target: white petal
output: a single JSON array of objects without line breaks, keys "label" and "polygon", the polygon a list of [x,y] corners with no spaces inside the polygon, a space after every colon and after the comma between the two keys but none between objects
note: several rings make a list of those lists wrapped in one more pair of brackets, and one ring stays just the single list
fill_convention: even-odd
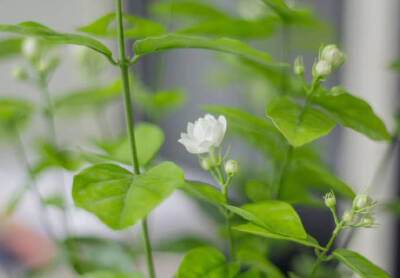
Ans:
[{"label": "white petal", "polygon": [[223,133],[225,134],[227,127],[227,122],[225,116],[221,115],[220,115],[218,119],[218,121],[223,127]]}]

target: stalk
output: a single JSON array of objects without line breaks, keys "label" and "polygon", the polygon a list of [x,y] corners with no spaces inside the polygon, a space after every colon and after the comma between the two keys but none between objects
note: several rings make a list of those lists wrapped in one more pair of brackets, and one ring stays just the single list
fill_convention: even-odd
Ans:
[{"label": "stalk", "polygon": [[[120,59],[118,64],[120,69],[124,92],[124,101],[126,124],[131,149],[132,157],[133,172],[137,175],[140,175],[140,171],[137,152],[134,130],[133,109],[132,110],[131,95],[128,70],[129,62],[125,55],[125,44],[123,23],[122,8],[121,0],[116,0],[116,14],[118,34],[118,43]],[[145,248],[147,264],[149,274],[150,278],[155,278],[155,274],[153,260],[152,251],[149,236],[147,222],[147,218],[142,219],[142,225],[143,239]]]}]

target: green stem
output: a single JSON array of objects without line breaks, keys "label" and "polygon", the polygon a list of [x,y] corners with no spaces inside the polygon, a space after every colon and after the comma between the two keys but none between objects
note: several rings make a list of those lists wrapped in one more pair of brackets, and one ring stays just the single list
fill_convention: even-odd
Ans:
[{"label": "green stem", "polygon": [[293,149],[294,149],[292,145],[289,145],[287,151],[284,163],[280,172],[279,175],[275,188],[273,191],[274,197],[276,199],[278,199],[280,195],[280,191],[283,183],[284,181],[284,177],[287,170],[290,165],[292,157]]},{"label": "green stem", "polygon": [[[121,0],[116,0],[116,14],[118,34],[118,43],[120,59],[118,64],[119,64],[124,91],[124,100],[125,112],[126,124],[128,132],[128,137],[130,142],[132,157],[133,170],[136,175],[140,175],[140,170],[139,166],[134,129],[133,111],[132,107],[131,98],[130,85],[129,81],[128,66],[129,62],[125,55],[125,43],[123,23],[122,6]],[[155,274],[153,260],[152,251],[149,236],[147,224],[147,218],[142,219],[142,228],[147,264],[148,270],[150,278],[155,278]]]},{"label": "green stem", "polygon": [[313,267],[312,271],[308,277],[309,278],[315,277],[314,276],[322,262],[326,259],[326,255],[327,253],[330,249],[334,241],[338,235],[342,228],[344,224],[343,222],[340,222],[336,227],[329,241],[324,250],[324,251],[319,254],[316,262]]}]

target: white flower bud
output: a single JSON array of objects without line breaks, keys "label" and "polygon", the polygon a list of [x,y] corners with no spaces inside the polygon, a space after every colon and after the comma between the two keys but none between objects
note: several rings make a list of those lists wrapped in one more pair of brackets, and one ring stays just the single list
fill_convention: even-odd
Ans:
[{"label": "white flower bud", "polygon": [[319,60],[315,66],[315,71],[316,77],[325,78],[330,75],[332,71],[332,67],[330,63],[324,60]]},{"label": "white flower bud", "polygon": [[372,201],[370,197],[366,194],[359,194],[354,198],[353,203],[353,208],[356,210],[362,210],[371,206],[372,205]]},{"label": "white flower bud", "polygon": [[331,63],[332,68],[335,69],[341,66],[345,61],[345,56],[343,52],[341,52],[337,46],[333,44],[332,44],[324,47],[321,54],[321,59],[327,61],[330,65]]},{"label": "white flower bud", "polygon": [[304,66],[303,58],[302,56],[298,56],[295,60],[294,64],[294,68],[293,69],[295,74],[297,75],[301,75],[303,74],[305,69]]},{"label": "white flower bud", "polygon": [[374,218],[370,216],[365,216],[363,217],[362,217],[360,221],[360,225],[362,225],[364,227],[369,228],[373,226],[374,224]]},{"label": "white flower bud", "polygon": [[209,114],[202,118],[199,118],[194,124],[189,122],[187,128],[187,133],[181,133],[181,138],[177,141],[184,145],[188,152],[195,154],[198,154],[210,152],[213,148],[218,147],[221,143],[224,137],[226,130],[227,123],[225,117],[221,116],[217,119],[213,116]]},{"label": "white flower bud", "polygon": [[334,208],[336,204],[336,199],[335,194],[331,191],[332,192],[328,192],[324,197],[325,205],[329,208]]},{"label": "white flower bud", "polygon": [[38,40],[34,38],[28,38],[24,40],[22,44],[22,52],[25,57],[29,59],[33,59],[39,56],[40,52],[40,46]]},{"label": "white flower bud", "polygon": [[234,160],[228,160],[225,164],[224,168],[226,173],[228,176],[232,176],[236,174],[239,170],[239,165],[238,161]]},{"label": "white flower bud", "polygon": [[12,75],[15,80],[26,80],[28,76],[28,75],[24,68],[20,67],[21,66],[17,66],[12,69]]},{"label": "white flower bud", "polygon": [[352,210],[349,210],[345,211],[342,217],[342,220],[347,224],[349,224],[353,222],[354,220],[354,214]]}]

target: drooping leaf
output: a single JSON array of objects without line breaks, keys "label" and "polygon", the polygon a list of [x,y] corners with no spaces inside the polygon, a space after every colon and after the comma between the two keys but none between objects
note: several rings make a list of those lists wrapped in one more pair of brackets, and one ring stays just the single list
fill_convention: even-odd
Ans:
[{"label": "drooping leaf", "polygon": [[389,278],[390,276],[384,271],[364,257],[357,253],[346,249],[337,249],[333,251],[332,255],[337,259],[346,265],[352,270],[363,278]]},{"label": "drooping leaf", "polygon": [[94,214],[107,225],[111,228],[118,230],[123,229],[135,224],[139,220],[143,218],[155,208],[177,188],[184,185],[184,175],[182,170],[174,164],[170,162],[163,162],[138,176],[134,175],[130,172],[116,165],[110,164],[99,164],[88,168],[77,174],[74,178],[72,194],[76,206],[84,209]]},{"label": "drooping leaf", "polygon": [[251,223],[250,223],[239,225],[234,227],[235,230],[256,235],[267,238],[281,240],[290,241],[298,243],[303,245],[312,247],[320,249],[323,249],[318,243],[315,239],[308,235],[305,239],[299,238],[298,237],[286,236],[272,232],[269,230],[265,228]]},{"label": "drooping leaf", "polygon": [[79,277],[82,278],[144,278],[145,276],[139,273],[124,273],[109,271],[93,271],[95,272],[88,273],[81,276]]},{"label": "drooping leaf", "polygon": [[215,187],[200,182],[192,181],[187,181],[183,187],[180,189],[184,192],[189,195],[203,200],[213,204],[217,206],[221,206],[224,202],[224,197],[220,191],[218,191]]},{"label": "drooping leaf", "polygon": [[[148,123],[141,123],[136,125],[134,130],[135,134],[137,154],[140,166],[145,166],[149,164],[160,148],[164,141],[164,135],[161,129],[156,125]],[[102,157],[107,160],[115,161],[129,165],[132,164],[131,153],[131,147],[129,139],[125,136],[121,138],[116,140],[111,140],[99,141],[96,145],[102,149],[106,154]]]},{"label": "drooping leaf", "polygon": [[0,134],[2,138],[8,137],[12,137],[16,131],[26,125],[33,110],[33,105],[25,100],[14,98],[5,98],[0,100]]},{"label": "drooping leaf", "polygon": [[9,58],[17,55],[21,53],[21,49],[22,39],[18,38],[6,38],[8,39],[4,39],[0,40],[0,60]]},{"label": "drooping leaf", "polygon": [[[142,18],[125,14],[123,17],[123,21],[125,25],[124,32],[125,37],[128,39],[144,38],[144,37],[161,35],[165,29],[161,25],[155,22]],[[98,19],[86,26],[78,28],[79,31],[92,35],[104,38],[110,38],[112,39],[117,38],[117,29],[113,23],[115,23],[116,16],[115,13],[110,13]]]},{"label": "drooping leaf", "polygon": [[312,101],[321,107],[329,113],[335,121],[342,125],[353,129],[364,134],[373,140],[379,141],[383,140],[390,141],[391,137],[385,126],[384,122],[376,115],[369,104],[365,101],[341,90],[332,92],[333,91],[322,90],[320,93],[313,97]]},{"label": "drooping leaf", "polygon": [[72,110],[74,115],[76,114],[77,110],[86,110],[86,108],[94,108],[105,104],[119,96],[122,91],[122,83],[120,79],[118,79],[104,87],[93,88],[76,90],[62,95],[58,97],[54,100],[54,107],[57,109],[62,111],[67,110]]},{"label": "drooping leaf", "polygon": [[335,125],[335,122],[322,112],[320,110],[307,106],[302,106],[295,101],[287,97],[277,97],[268,104],[266,111],[267,116],[272,120],[275,125],[282,133],[285,136],[289,143],[295,147],[299,147],[303,145],[328,134],[332,130]]},{"label": "drooping leaf", "polygon": [[89,273],[95,271],[111,271],[126,272],[128,273],[134,271],[133,263],[134,259],[129,250],[120,244],[112,241],[94,237],[73,237],[71,238],[67,238],[64,242],[67,251],[67,255],[75,271],[79,274]]},{"label": "drooping leaf", "polygon": [[264,64],[271,65],[274,63],[270,56],[265,52],[260,51],[253,48],[240,41],[228,38],[209,39],[197,36],[191,36],[171,33],[169,34],[156,37],[150,37],[145,39],[139,40],[134,43],[133,50],[135,54],[140,56],[152,53],[174,49],[188,49],[192,48],[199,49],[204,49],[228,53],[232,54]]},{"label": "drooping leaf", "polygon": [[355,194],[351,188],[335,176],[324,167],[319,164],[301,159],[295,159],[290,165],[285,173],[279,194],[279,198],[292,203],[313,204],[317,205],[321,203],[321,200],[315,201],[309,197],[307,190],[314,188],[320,190],[321,195],[330,190],[332,190],[336,193],[351,199],[355,198]]},{"label": "drooping leaf", "polygon": [[206,247],[202,247],[191,250],[187,253],[183,259],[178,269],[177,278],[202,278],[206,277],[221,278],[231,278],[235,276],[240,270],[240,266],[236,263],[228,264],[223,254],[216,250],[212,248]]},{"label": "drooping leaf", "polygon": [[104,45],[100,42],[92,38],[85,36],[75,34],[61,33],[55,31],[41,24],[34,22],[23,22],[16,25],[0,25],[0,32],[7,32],[25,36],[36,37],[43,39],[53,43],[60,44],[65,44],[80,45],[85,46],[94,50],[104,55],[108,59],[112,62],[112,52]]},{"label": "drooping leaf", "polygon": [[254,224],[262,227],[272,232],[277,234],[300,239],[305,239],[307,235],[299,217],[295,210],[287,203],[280,201],[271,200],[257,203],[247,204],[241,207],[227,206],[228,209],[244,218]]}]

